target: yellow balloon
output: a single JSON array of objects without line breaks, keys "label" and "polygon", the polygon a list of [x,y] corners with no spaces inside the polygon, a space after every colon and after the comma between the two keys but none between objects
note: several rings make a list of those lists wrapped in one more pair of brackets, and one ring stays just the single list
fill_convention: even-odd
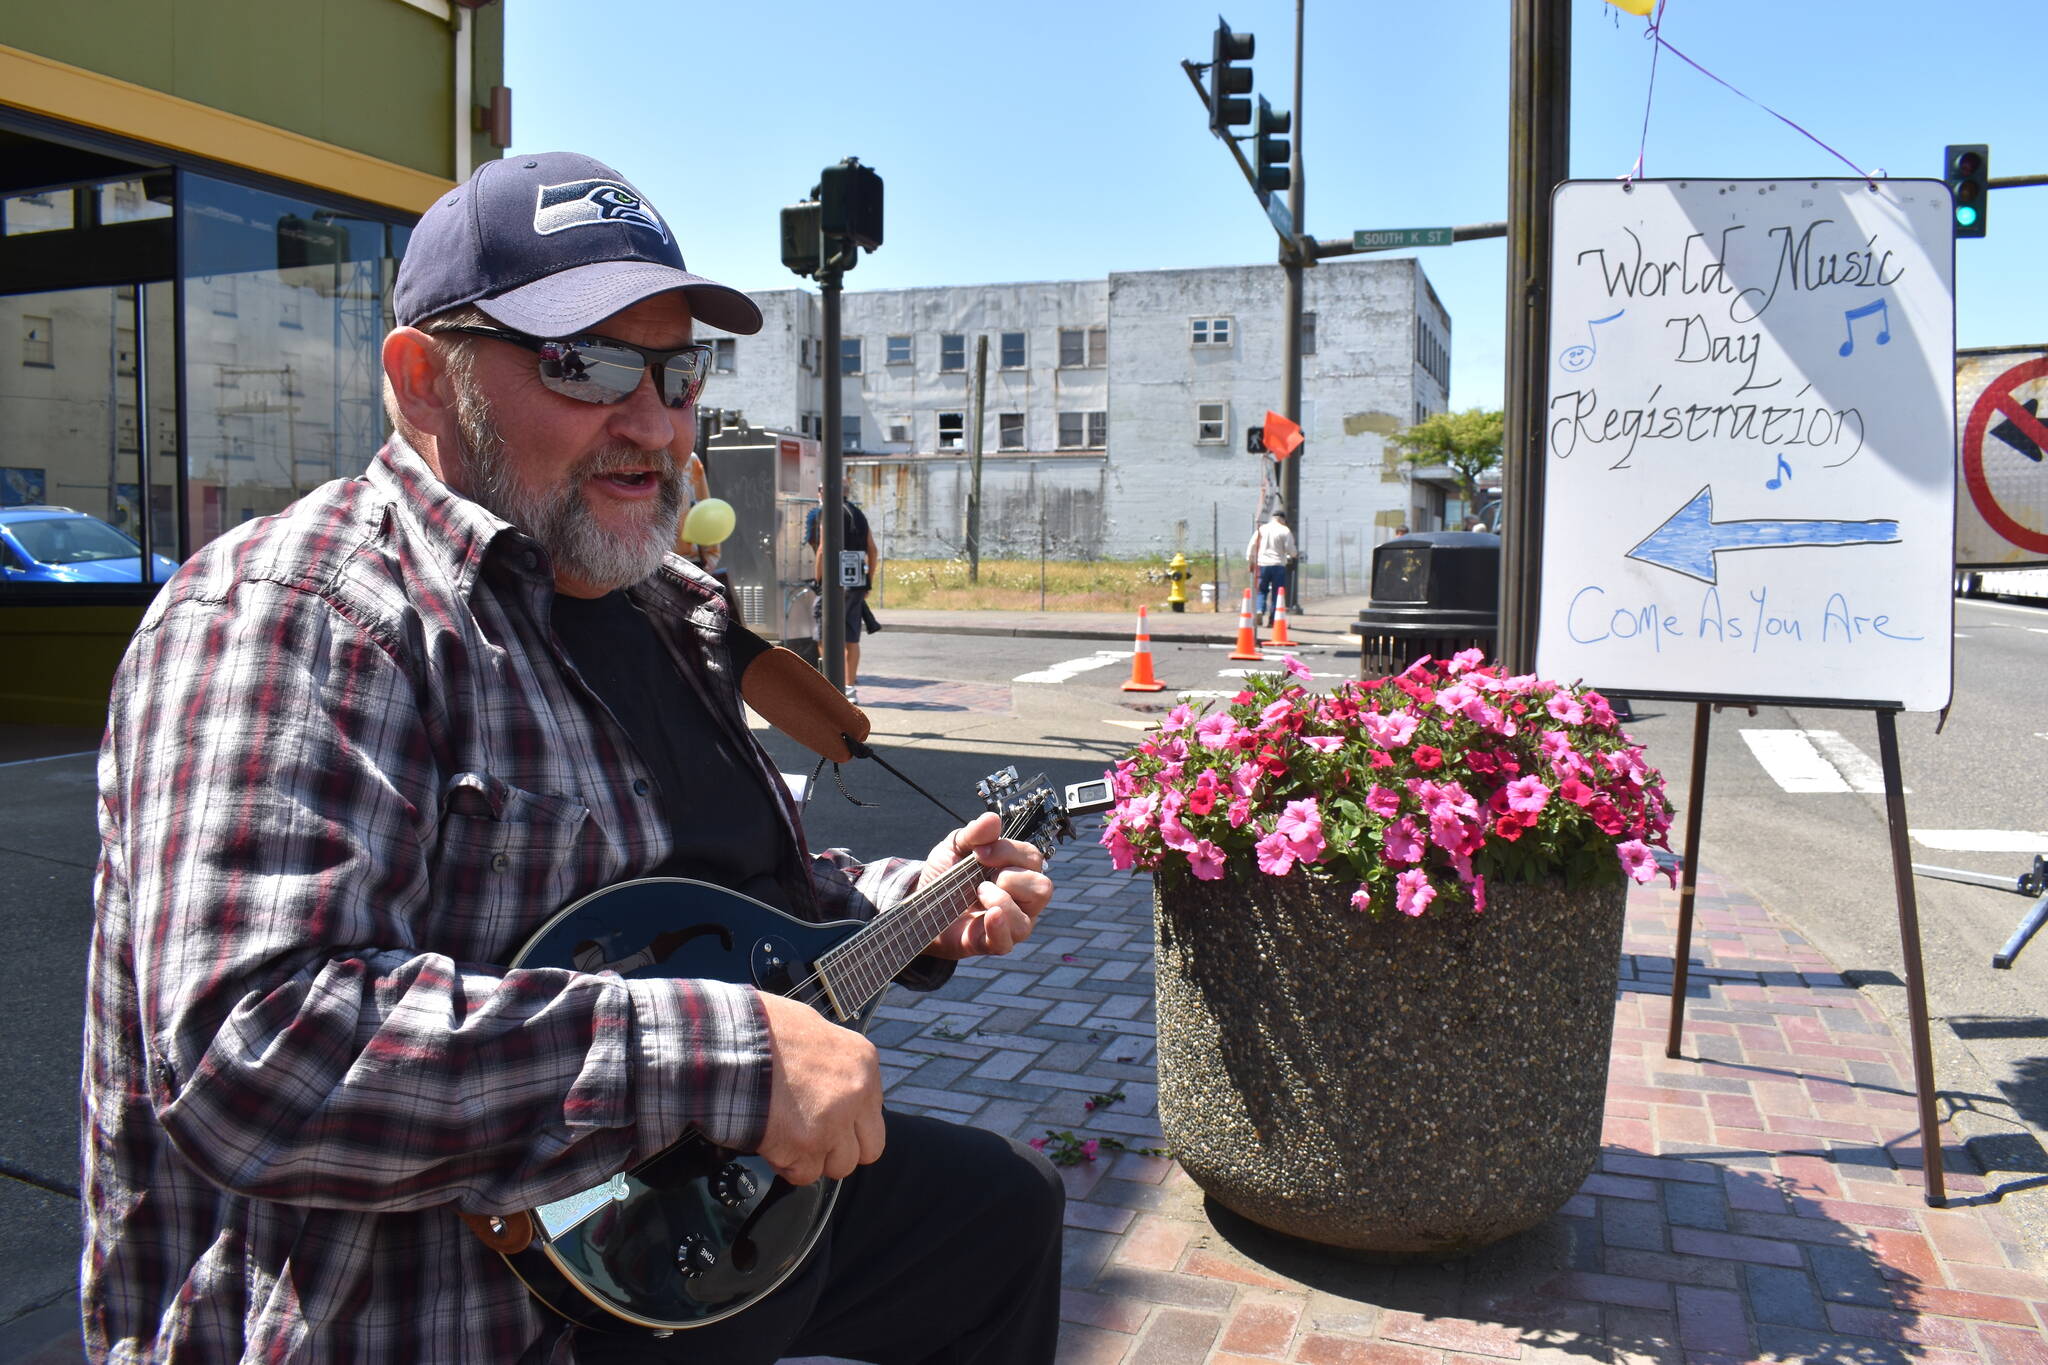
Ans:
[{"label": "yellow balloon", "polygon": [[733,532],[736,522],[736,515],[731,505],[723,499],[712,497],[698,502],[691,508],[684,521],[682,529],[683,539],[699,545],[721,545]]}]

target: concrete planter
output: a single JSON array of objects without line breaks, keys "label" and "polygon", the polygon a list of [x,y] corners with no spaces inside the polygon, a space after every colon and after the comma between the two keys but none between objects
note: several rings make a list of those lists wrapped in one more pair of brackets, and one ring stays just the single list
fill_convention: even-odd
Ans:
[{"label": "concrete planter", "polygon": [[1405,1259],[1457,1256],[1536,1225],[1563,1206],[1594,1167],[1599,1145],[1626,893],[1624,884],[1572,890],[1552,885],[1491,887],[1487,912],[1369,918],[1348,908],[1348,887],[1324,889],[1297,877],[1200,882],[1184,874],[1161,876],[1155,892],[1160,1109],[1164,1138],[1175,1159],[1213,1199],[1255,1223],[1310,1241]]}]

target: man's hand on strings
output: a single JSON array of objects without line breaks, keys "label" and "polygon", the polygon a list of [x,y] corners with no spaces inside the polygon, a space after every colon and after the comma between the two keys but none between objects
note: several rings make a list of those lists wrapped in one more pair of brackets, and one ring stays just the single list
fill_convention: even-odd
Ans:
[{"label": "man's hand on strings", "polygon": [[1005,955],[1031,935],[1036,919],[1051,899],[1053,884],[1043,871],[1045,859],[1034,845],[1000,837],[1001,823],[995,813],[984,813],[932,848],[919,888],[932,886],[948,869],[968,860],[980,863],[975,906],[961,914],[935,938],[926,952],[935,957],[957,959],[978,955]]}]

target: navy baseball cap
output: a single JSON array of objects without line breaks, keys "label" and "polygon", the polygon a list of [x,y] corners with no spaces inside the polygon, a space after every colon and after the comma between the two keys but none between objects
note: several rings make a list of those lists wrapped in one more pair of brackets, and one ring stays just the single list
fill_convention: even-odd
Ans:
[{"label": "navy baseball cap", "polygon": [[670,228],[644,197],[615,170],[585,155],[558,152],[487,161],[468,180],[432,205],[414,228],[399,269],[393,299],[396,322],[405,327],[460,305],[472,304],[508,327],[546,337],[569,337],[650,296],[673,290],[684,291],[693,318],[732,333],[756,334],[764,321],[758,307],[743,292],[688,272]]}]

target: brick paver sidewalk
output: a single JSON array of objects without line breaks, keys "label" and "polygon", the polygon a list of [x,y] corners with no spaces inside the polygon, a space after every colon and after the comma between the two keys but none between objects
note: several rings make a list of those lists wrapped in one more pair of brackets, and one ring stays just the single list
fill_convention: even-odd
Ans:
[{"label": "brick paver sidewalk", "polygon": [[[1323,1365],[1441,1365],[1447,1358],[1738,1361],[2048,1365],[2048,1289],[1960,1146],[1948,1146],[1950,1209],[1924,1207],[1909,1053],[1877,1011],[1812,947],[1735,889],[1706,876],[1698,902],[1684,1060],[1663,1056],[1677,895],[1639,887],[1630,900],[1601,1168],[1546,1225],[1454,1265],[1381,1268],[1280,1240],[1212,1207],[1172,1161],[1125,1153],[1070,1167],[1062,1362],[1073,1365],[1295,1360]],[[1033,940],[1009,958],[967,964],[935,995],[892,994],[874,1030],[894,1106],[947,1115],[1025,1137],[1055,1129],[1152,1146],[1156,1140],[1149,882],[1113,871],[1086,833],[1058,858],[1059,896]],[[1090,1112],[1089,1099],[1121,1091],[1123,1098]]]}]

